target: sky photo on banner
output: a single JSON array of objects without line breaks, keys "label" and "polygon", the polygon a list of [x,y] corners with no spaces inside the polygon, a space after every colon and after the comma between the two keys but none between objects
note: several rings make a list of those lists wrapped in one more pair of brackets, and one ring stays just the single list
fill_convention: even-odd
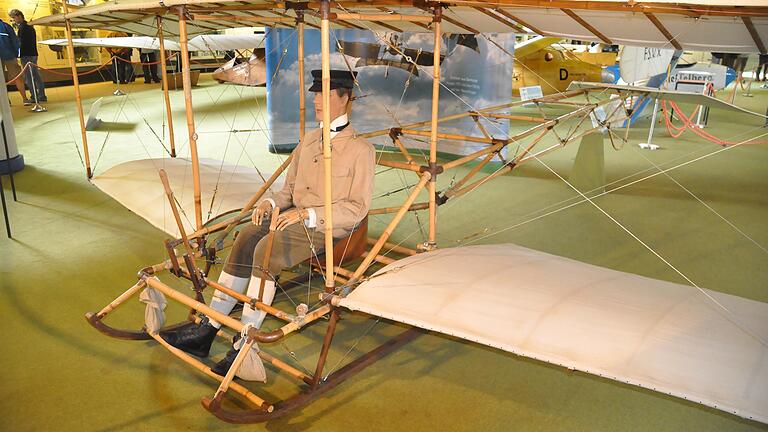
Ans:
[{"label": "sky photo on banner", "polygon": [[[396,127],[430,119],[432,90],[433,33],[393,33],[342,29],[331,31],[331,69],[357,70],[359,86],[353,90],[358,99],[354,102],[351,124],[360,133]],[[510,55],[514,49],[514,34],[444,35],[442,46],[440,108],[439,116],[444,116],[508,102],[511,98],[513,61]],[[287,151],[296,146],[299,136],[299,90],[307,93],[306,130],[317,127],[313,105],[314,94],[306,91],[312,83],[311,70],[321,68],[320,31],[312,29],[305,30],[305,89],[299,89],[297,50],[298,35],[294,29],[271,29],[266,35],[267,99],[272,150]],[[440,124],[440,132],[482,135],[470,117],[463,120]],[[440,140],[438,151],[452,154],[468,154],[485,146],[481,144]],[[508,129],[506,120],[483,124],[492,136],[505,137]],[[402,143],[411,148],[429,148],[428,139],[405,138]],[[393,145],[387,136],[372,140],[373,144]]]}]

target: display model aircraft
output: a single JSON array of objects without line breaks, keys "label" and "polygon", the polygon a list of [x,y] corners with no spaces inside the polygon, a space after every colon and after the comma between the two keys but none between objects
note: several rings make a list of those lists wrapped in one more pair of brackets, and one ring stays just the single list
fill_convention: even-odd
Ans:
[{"label": "display model aircraft", "polygon": [[[514,52],[515,58],[513,80],[513,95],[519,96],[519,87],[540,86],[544,95],[564,92],[572,81],[614,83],[616,79],[611,71],[603,67],[584,61],[564,50],[552,48],[552,44],[559,42],[561,38],[538,37],[516,44]],[[378,66],[399,68],[418,76],[418,66],[433,66],[434,53],[402,46],[396,33],[389,33],[386,37],[388,43],[382,44],[362,42],[339,41],[340,50],[343,54],[357,59],[355,68]],[[467,49],[477,51],[477,36],[473,34],[448,34],[443,37],[444,43],[450,47],[445,55],[441,55],[441,62],[457,49]]]},{"label": "display model aircraft", "polygon": [[[204,51],[208,52],[221,51],[251,51],[247,56],[247,60],[243,61],[239,58],[232,58],[214,71],[213,78],[219,82],[250,86],[263,86],[266,82],[266,66],[264,62],[264,33],[259,33],[251,35],[230,35],[226,34],[200,35],[188,40],[188,51]],[[79,38],[73,39],[73,45],[84,47],[118,47],[159,50],[160,46],[159,38],[148,36],[131,36],[129,37],[115,37]],[[54,49],[62,49],[68,44],[67,39],[51,39],[38,42]],[[164,40],[165,50],[179,52],[181,48],[177,41],[170,40]],[[173,82],[179,81],[173,88],[181,88],[180,78],[176,79],[173,75]]]},{"label": "display model aircraft", "polygon": [[[395,214],[388,226],[367,251],[364,225],[345,241],[327,248],[324,271],[326,284],[319,303],[310,308],[302,304],[294,310],[281,310],[234,292],[210,280],[194,261],[197,256],[213,260],[210,245],[216,245],[238,224],[246,221],[252,208],[291,161],[289,157],[233,217],[203,227],[201,215],[200,174],[194,175],[196,227],[187,235],[166,173],[161,170],[162,190],[178,224],[179,237],[166,242],[168,260],[141,269],[138,282],[97,313],[88,313],[88,322],[107,335],[128,339],[154,339],[193,367],[221,382],[213,397],[204,399],[203,405],[218,417],[231,422],[265,421],[286,414],[309,403],[366,366],[419,334],[412,329],[328,375],[322,374],[340,313],[347,308],[462,338],[557,365],[680,397],[749,419],[768,423],[768,305],[687,285],[667,283],[590,266],[512,245],[436,249],[437,206],[456,199],[525,163],[569,143],[582,141],[582,148],[601,147],[603,129],[615,140],[611,124],[621,117],[626,95],[655,91],[657,96],[734,109],[731,105],[700,95],[589,83],[572,85],[574,89],[530,101],[473,109],[450,118],[437,118],[439,91],[433,93],[432,120],[367,134],[389,136],[406,162],[380,161],[381,165],[412,173],[418,180],[400,207],[372,209],[371,214]],[[234,20],[285,22],[284,6],[296,15],[299,32],[305,24],[320,25],[324,41],[329,41],[329,24],[435,32],[435,53],[440,53],[441,33],[480,28],[490,31],[519,31],[521,24],[539,34],[651,46],[701,46],[714,34],[724,34],[723,49],[754,51],[762,29],[768,27],[768,7],[737,7],[715,0],[700,4],[657,3],[567,2],[516,2],[512,8],[496,1],[491,9],[483,2],[463,2],[445,10],[440,2],[405,5],[402,1],[358,2],[281,5],[279,10],[270,2],[167,0],[159,4],[143,2],[99,5],[32,23],[49,25],[72,21],[85,28],[101,22],[104,29],[123,12],[158,14],[164,8],[175,7],[183,28],[187,17],[230,26]],[[226,377],[216,377],[204,363],[168,345],[158,335],[166,296],[212,316],[228,328],[245,333],[246,343]],[[258,341],[264,349],[328,315],[328,327],[315,372],[303,372],[267,353],[250,349]],[[296,396],[272,403],[233,379],[245,359],[263,361],[296,379],[300,389]],[[203,302],[202,289],[208,287],[231,295],[286,323],[272,332],[244,329],[240,322],[209,309]],[[463,116],[532,123],[531,127],[506,137],[445,135],[439,132],[440,124]],[[429,208],[430,233],[420,252],[388,243],[389,237],[407,212]],[[510,144],[520,150],[498,170],[474,181],[480,170],[473,170],[444,191],[435,191],[435,176],[481,157],[481,169]],[[105,323],[105,317],[139,292],[148,306],[146,326],[136,331],[116,329]],[[437,163],[438,141],[451,138],[487,144],[485,149],[447,163]],[[520,116],[507,111],[523,103],[567,106],[566,112],[558,115]],[[429,163],[419,164],[401,143],[404,137],[430,138]],[[196,299],[172,288],[158,278],[163,271],[192,282]],[[255,408],[235,412],[221,404],[229,389],[243,396]],[[342,267],[341,249],[364,260],[352,271]],[[324,121],[324,155],[330,168],[331,157],[329,121]],[[385,248],[408,256],[394,262],[380,255]],[[536,145],[552,133],[558,137],[554,145],[536,149]],[[324,43],[322,55],[324,70],[329,69],[329,42]],[[663,23],[687,27],[673,38]],[[602,107],[611,107],[594,125],[587,122]],[[189,129],[191,147],[196,140],[193,120]],[[422,190],[428,190],[426,202],[415,202]],[[434,73],[435,90],[439,90],[440,74]],[[326,216],[330,216],[332,206],[327,195]],[[708,19],[690,20],[691,12]],[[189,116],[193,106],[188,98],[186,108]],[[375,263],[386,264],[373,274]],[[194,159],[193,170],[202,166]]]},{"label": "display model aircraft", "polygon": [[515,57],[513,83],[513,94],[517,96],[521,87],[536,86],[541,87],[543,95],[548,95],[564,92],[573,81],[606,83],[610,84],[615,83],[617,78],[610,69],[587,61],[565,49],[556,48],[551,45],[558,43],[562,39],[549,37],[538,37],[515,45]]}]

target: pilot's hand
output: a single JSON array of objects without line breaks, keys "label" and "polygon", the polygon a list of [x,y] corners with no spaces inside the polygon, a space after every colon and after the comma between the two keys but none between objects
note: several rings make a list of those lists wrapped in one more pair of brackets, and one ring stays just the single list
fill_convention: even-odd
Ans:
[{"label": "pilot's hand", "polygon": [[252,214],[252,222],[256,225],[261,225],[264,220],[265,216],[269,215],[272,211],[273,208],[271,202],[266,200],[260,202],[254,210]]},{"label": "pilot's hand", "polygon": [[301,209],[293,208],[291,209],[279,214],[276,221],[275,229],[281,231],[294,224],[302,222],[309,217],[309,212],[305,209]]}]

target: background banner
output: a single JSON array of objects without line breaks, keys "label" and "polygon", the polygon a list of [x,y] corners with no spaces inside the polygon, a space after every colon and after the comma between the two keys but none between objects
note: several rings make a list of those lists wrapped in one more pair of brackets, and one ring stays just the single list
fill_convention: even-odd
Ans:
[{"label": "background banner", "polygon": [[[430,119],[433,64],[433,35],[429,33],[393,33],[343,29],[331,31],[331,69],[357,70],[359,85],[353,92],[359,99],[354,102],[351,124],[359,133],[394,127]],[[512,94],[513,61],[509,53],[514,51],[514,34],[448,35],[443,36],[441,70],[440,117],[448,115],[508,102]],[[312,83],[311,70],[320,68],[320,31],[312,29],[305,30],[305,89],[298,89],[297,32],[292,29],[270,29],[266,35],[267,101],[272,151],[288,151],[298,143],[299,90],[307,93],[307,131],[317,126],[313,105],[314,94],[306,91]],[[470,117],[464,120],[441,124],[440,132],[482,135]],[[485,146],[477,143],[463,143],[441,140],[437,151],[454,154],[466,154]],[[508,121],[483,121],[484,126],[492,136],[505,137],[508,130]],[[404,138],[403,143],[410,148],[429,148],[428,139]],[[387,136],[372,140],[373,144],[393,145]]]}]

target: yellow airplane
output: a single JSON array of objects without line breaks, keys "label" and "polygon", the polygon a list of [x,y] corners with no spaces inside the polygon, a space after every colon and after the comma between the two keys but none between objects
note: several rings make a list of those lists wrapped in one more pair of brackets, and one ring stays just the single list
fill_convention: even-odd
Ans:
[{"label": "yellow airplane", "polygon": [[[544,95],[548,95],[565,91],[572,81],[591,82],[614,83],[616,78],[611,71],[599,65],[583,60],[571,52],[551,47],[552,44],[559,42],[561,38],[545,37],[538,37],[515,45],[515,59],[513,77],[513,96],[519,96],[520,87],[540,86]],[[582,53],[581,57],[589,58],[590,54]]]}]

